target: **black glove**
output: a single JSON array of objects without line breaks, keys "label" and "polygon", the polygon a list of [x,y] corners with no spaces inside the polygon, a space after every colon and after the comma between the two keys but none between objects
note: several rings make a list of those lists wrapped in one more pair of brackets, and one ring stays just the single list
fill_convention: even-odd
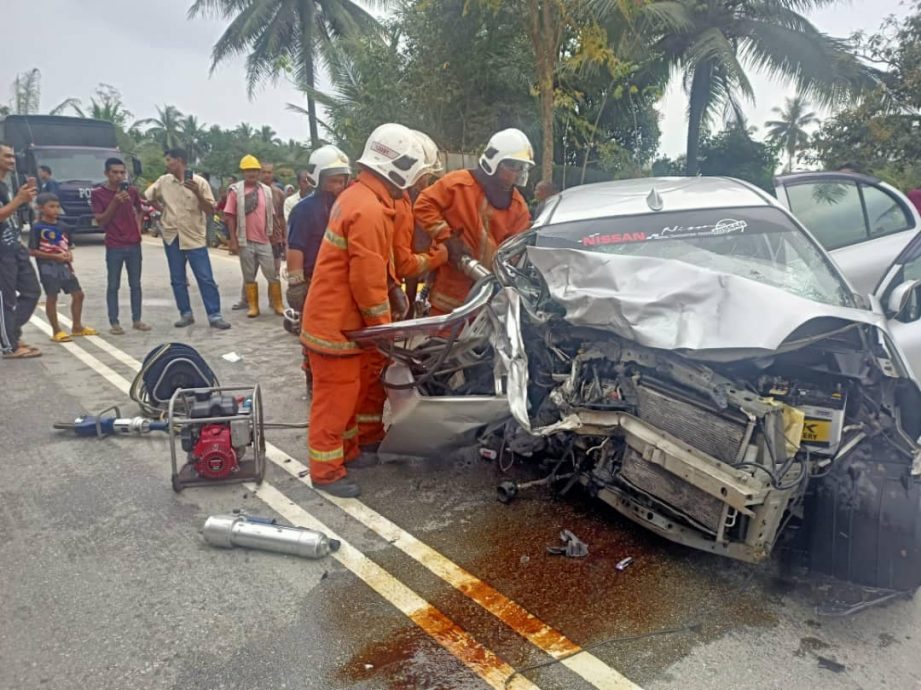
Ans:
[{"label": "black glove", "polygon": [[448,262],[454,265],[458,265],[462,257],[466,255],[470,256],[470,251],[460,236],[460,231],[455,231],[444,243],[448,252]]}]

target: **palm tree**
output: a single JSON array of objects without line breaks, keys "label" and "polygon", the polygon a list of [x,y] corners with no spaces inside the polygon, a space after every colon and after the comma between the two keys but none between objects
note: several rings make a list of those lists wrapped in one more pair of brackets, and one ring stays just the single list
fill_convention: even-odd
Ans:
[{"label": "palm tree", "polygon": [[163,107],[157,106],[157,117],[138,121],[135,126],[151,125],[147,131],[146,135],[165,149],[177,147],[183,143],[181,129],[184,115],[173,105],[164,105]]},{"label": "palm tree", "polygon": [[81,117],[85,117],[79,110],[81,104],[79,98],[69,97],[50,110],[48,114],[51,115],[61,115],[68,109],[73,109]]},{"label": "palm tree", "polygon": [[277,136],[277,132],[268,125],[263,125],[256,134],[256,136],[261,142],[269,144],[281,144],[281,140]]},{"label": "palm tree", "polygon": [[201,158],[207,151],[207,136],[208,132],[205,124],[200,122],[196,116],[189,115],[182,120],[180,127],[181,135],[183,139],[190,159],[190,163],[197,164]]},{"label": "palm tree", "polygon": [[41,74],[39,68],[34,68],[26,72],[17,75],[12,85],[12,100],[10,108],[13,114],[35,114],[39,112],[41,91]]},{"label": "palm tree", "polygon": [[[249,95],[253,94],[257,85],[268,78],[276,78],[286,65],[291,65],[298,86],[307,90],[315,87],[317,50],[323,50],[342,38],[379,30],[379,25],[374,17],[352,0],[203,0],[195,0],[188,12],[189,18],[201,15],[215,15],[232,21],[212,49],[212,72],[222,60],[247,52],[246,70]],[[315,100],[308,91],[307,106],[311,142],[315,148],[319,143]],[[378,5],[387,4],[385,0],[379,0]]]},{"label": "palm tree", "polygon": [[[843,41],[820,32],[800,13],[834,4],[838,0],[653,0],[639,9],[640,36],[673,67],[682,74],[684,87],[688,94],[687,175],[697,174],[699,145],[702,131],[723,107],[737,107],[740,96],[754,101],[754,94],[747,72],[755,68],[776,78],[793,80],[800,93],[823,105],[830,105],[877,84],[879,74],[862,64]],[[593,0],[596,10],[611,12],[615,0]]]},{"label": "palm tree", "polygon": [[764,125],[768,128],[767,139],[772,142],[782,145],[787,155],[788,160],[786,171],[791,172],[795,156],[798,150],[808,146],[809,138],[805,128],[818,122],[818,118],[814,112],[808,111],[809,105],[800,94],[792,98],[785,98],[785,108],[774,107],[772,111],[778,114],[781,119],[767,121]]},{"label": "palm tree", "polygon": [[100,83],[95,91],[95,95],[90,100],[90,107],[86,110],[78,98],[68,98],[49,113],[57,114],[67,108],[71,108],[79,117],[96,119],[111,122],[123,130],[128,130],[127,124],[134,115],[124,107],[120,91],[112,85]]},{"label": "palm tree", "polygon": [[248,122],[242,122],[234,128],[233,132],[236,137],[244,141],[250,141],[255,135],[255,130]]}]

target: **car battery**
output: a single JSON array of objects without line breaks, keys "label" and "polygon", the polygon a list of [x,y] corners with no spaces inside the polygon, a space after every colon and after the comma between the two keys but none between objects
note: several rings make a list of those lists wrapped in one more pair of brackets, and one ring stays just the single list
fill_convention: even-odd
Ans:
[{"label": "car battery", "polygon": [[825,455],[834,455],[839,447],[844,424],[847,393],[839,388],[832,390],[825,390],[808,385],[775,383],[769,394],[777,400],[801,410],[805,416],[801,445],[810,452]]}]

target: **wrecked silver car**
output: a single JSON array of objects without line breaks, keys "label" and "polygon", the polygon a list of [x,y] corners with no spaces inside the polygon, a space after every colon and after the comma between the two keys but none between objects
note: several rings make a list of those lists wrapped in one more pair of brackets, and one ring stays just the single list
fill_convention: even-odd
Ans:
[{"label": "wrecked silver car", "polygon": [[[689,178],[635,180],[577,187],[553,198],[530,231],[505,243],[462,307],[451,314],[356,331],[353,338],[381,347],[395,362],[386,373],[391,420],[381,452],[427,455],[477,439],[495,452],[529,460],[546,471],[545,482],[563,492],[578,484],[629,519],[674,542],[751,563],[766,560],[781,543],[806,556],[812,569],[881,589],[912,590],[921,584],[921,448],[921,392],[887,326],[887,314],[856,295],[825,252],[790,214],[762,191],[731,179]],[[501,498],[512,498],[513,486],[500,487]]]}]

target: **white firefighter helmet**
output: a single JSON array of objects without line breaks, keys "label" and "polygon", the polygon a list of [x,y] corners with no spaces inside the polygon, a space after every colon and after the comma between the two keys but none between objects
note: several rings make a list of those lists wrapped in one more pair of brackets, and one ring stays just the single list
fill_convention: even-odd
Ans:
[{"label": "white firefighter helmet", "polygon": [[439,159],[439,150],[437,145],[431,137],[422,131],[416,130],[412,130],[419,140],[424,150],[426,170],[424,172],[430,174],[440,174],[444,169]]},{"label": "white firefighter helmet", "polygon": [[331,145],[323,145],[311,153],[306,170],[308,179],[311,185],[316,188],[320,186],[320,180],[323,175],[350,175],[350,162],[345,153],[335,146]]},{"label": "white firefighter helmet", "polygon": [[425,152],[417,136],[407,127],[394,123],[386,123],[376,128],[367,139],[362,155],[357,162],[378,174],[400,189],[404,190],[413,185],[425,170]]},{"label": "white firefighter helmet", "polygon": [[499,165],[503,161],[517,162],[523,164],[516,185],[523,186],[527,183],[528,170],[535,165],[532,145],[525,134],[514,127],[497,132],[492,136],[479,160],[479,167],[488,175],[494,175]]}]

